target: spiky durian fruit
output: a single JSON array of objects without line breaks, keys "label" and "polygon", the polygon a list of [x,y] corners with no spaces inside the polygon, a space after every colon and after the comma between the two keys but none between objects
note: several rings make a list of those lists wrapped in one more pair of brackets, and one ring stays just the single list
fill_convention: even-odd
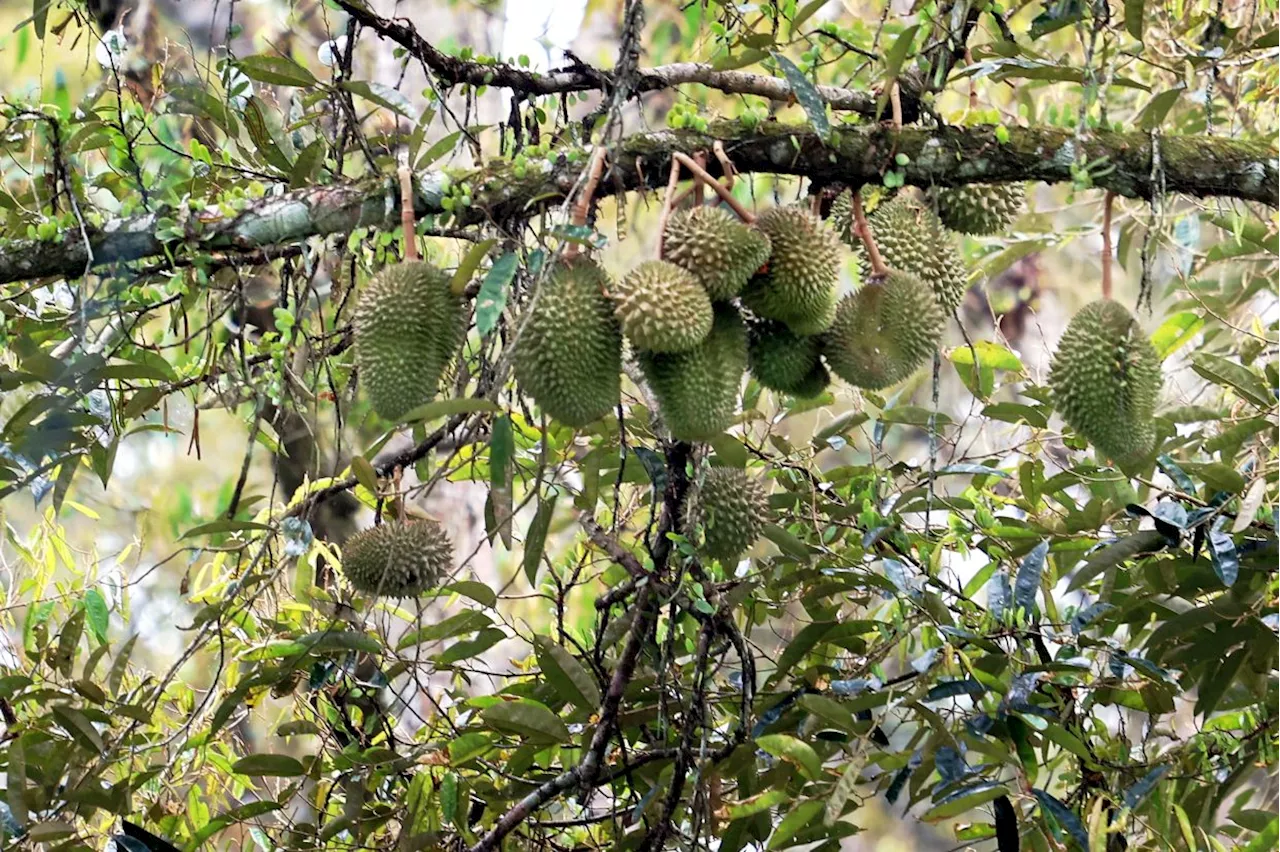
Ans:
[{"label": "spiky durian fruit", "polygon": [[723,301],[735,297],[770,256],[770,239],[763,231],[746,226],[730,213],[720,208],[702,206],[673,214],[666,227],[663,245],[663,254],[665,259],[682,267],[696,276],[712,300]]},{"label": "spiky durian fruit", "polygon": [[609,291],[624,333],[637,349],[655,352],[677,352],[688,351],[705,339],[712,325],[713,315],[711,300],[695,276],[685,269],[667,261],[655,260],[642,262]]},{"label": "spiky durian fruit", "polygon": [[951,230],[963,233],[977,235],[988,235],[1003,232],[1010,226],[1020,212],[1025,200],[1025,188],[1019,183],[999,184],[973,184],[950,188],[938,187],[931,191],[940,221]]},{"label": "spiky durian fruit", "polygon": [[723,562],[735,559],[758,539],[770,517],[767,493],[764,483],[741,470],[730,468],[713,468],[708,471],[693,503],[689,518],[702,529],[702,552]]},{"label": "spiky durian fruit", "polygon": [[350,538],[343,547],[342,570],[353,587],[361,593],[386,597],[414,597],[435,585],[453,569],[453,550],[451,541],[442,527],[434,521],[422,519],[405,522],[389,522],[360,532]]},{"label": "spiky durian fruit", "polygon": [[363,289],[354,318],[356,358],[362,384],[375,410],[385,419],[396,420],[414,408],[430,401],[438,391],[441,378],[461,347],[465,334],[466,315],[461,298],[450,291],[451,276],[428,263],[414,261],[386,267],[374,276]]},{"label": "spiky durian fruit", "polygon": [[771,252],[766,273],[755,276],[742,293],[743,303],[759,316],[784,322],[797,334],[817,334],[828,328],[834,318],[836,285],[840,271],[842,248],[839,238],[826,224],[804,208],[792,206],[769,209],[759,216],[755,225],[771,240]]},{"label": "spiky durian fruit", "polygon": [[[960,303],[968,287],[967,272],[953,239],[930,208],[911,195],[901,194],[868,217],[868,224],[886,267],[914,274],[931,287],[941,305],[949,312]],[[864,281],[869,273],[869,262],[864,251],[859,248],[858,259]]]},{"label": "spiky durian fruit", "polygon": [[823,338],[823,353],[832,371],[850,384],[872,390],[885,388],[909,377],[933,352],[941,338],[945,322],[943,312],[929,288],[914,275],[892,269],[880,283],[873,281],[840,302],[835,322]]},{"label": "spiky durian fruit", "polygon": [[818,337],[797,335],[783,323],[769,320],[755,320],[748,325],[748,367],[760,384],[770,389],[796,395],[813,384],[812,374],[816,366],[820,366],[819,355],[820,349]]},{"label": "spiky durian fruit", "polygon": [[1161,361],[1153,345],[1129,311],[1120,303],[1102,298],[1085,306],[1070,321],[1053,358],[1048,382],[1057,408],[1063,419],[1100,451],[1120,463],[1148,453],[1155,440],[1154,415],[1162,380]]},{"label": "spiky durian fruit", "polygon": [[692,350],[681,353],[637,353],[637,359],[646,378],[658,401],[664,421],[673,438],[684,441],[705,441],[720,433],[731,424],[736,413],[742,375],[747,365],[747,344],[745,327],[736,309],[726,304],[717,304],[712,328],[706,339]]},{"label": "spiky durian fruit", "polygon": [[548,274],[517,344],[514,365],[517,381],[550,416],[570,426],[582,427],[613,411],[620,398],[622,337],[620,327],[605,291],[608,286],[607,274],[594,262],[582,256],[562,261]]},{"label": "spiky durian fruit", "polygon": [[[860,248],[861,244],[859,239],[853,231],[852,199],[851,190],[846,189],[836,196],[829,209],[827,221],[845,244],[853,248]],[[897,190],[878,185],[867,184],[859,190],[863,203],[864,214],[869,215],[896,196]]]}]

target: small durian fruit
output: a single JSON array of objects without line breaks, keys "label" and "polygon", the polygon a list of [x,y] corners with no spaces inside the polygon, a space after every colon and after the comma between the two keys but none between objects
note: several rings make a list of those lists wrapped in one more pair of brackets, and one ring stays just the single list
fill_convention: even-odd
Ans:
[{"label": "small durian fruit", "polygon": [[605,271],[590,259],[582,256],[558,261],[556,267],[548,273],[516,345],[513,370],[520,385],[548,415],[572,427],[583,427],[613,411],[620,400],[622,353],[622,334],[611,303],[605,293],[609,283]]},{"label": "small durian fruit", "polygon": [[819,365],[820,346],[818,337],[797,335],[782,323],[770,320],[753,320],[748,327],[748,365],[751,372],[760,384],[769,389],[795,395],[804,395],[799,392],[813,385],[813,369]]},{"label": "small durian fruit", "polygon": [[712,300],[725,301],[737,296],[749,280],[770,257],[770,240],[764,232],[747,226],[726,210],[718,207],[700,206],[673,214],[666,227],[663,244],[663,255],[665,259],[682,267],[696,276]]},{"label": "small durian fruit", "polygon": [[1020,183],[974,184],[950,188],[938,187],[932,190],[933,201],[940,219],[947,228],[962,233],[976,235],[991,235],[1006,231],[1020,213],[1025,201],[1025,187]]},{"label": "small durian fruit", "polygon": [[703,531],[701,549],[706,555],[724,562],[735,560],[756,542],[770,518],[767,490],[762,481],[734,468],[713,468],[708,471],[692,505],[690,520]]},{"label": "small durian fruit", "polygon": [[[968,287],[967,272],[952,235],[942,225],[936,214],[927,206],[911,195],[901,194],[868,217],[868,224],[886,267],[915,275],[932,288],[938,301],[948,313],[960,304]],[[864,281],[869,273],[869,263],[864,250],[857,254]]]},{"label": "small durian fruit", "polygon": [[770,208],[758,217],[755,226],[770,238],[771,252],[766,272],[755,276],[743,291],[743,303],[760,317],[781,321],[797,334],[812,335],[826,330],[833,320],[843,248],[839,238],[824,222],[802,206]]},{"label": "small durian fruit", "polygon": [[643,261],[609,291],[624,333],[636,349],[654,352],[681,352],[690,350],[705,339],[711,328],[713,318],[712,303],[706,291],[692,273],[666,260]]},{"label": "small durian fruit", "polygon": [[440,579],[448,575],[453,566],[453,547],[448,535],[437,521],[418,519],[404,522],[388,522],[355,534],[343,546],[342,570],[352,586],[363,594],[393,598],[414,597],[437,585]]},{"label": "small durian fruit", "polygon": [[1053,393],[1055,406],[1065,421],[1104,454],[1118,462],[1132,461],[1150,451],[1155,441],[1154,413],[1162,381],[1161,361],[1154,347],[1130,312],[1120,303],[1103,298],[1085,306],[1070,320],[1052,360],[1048,384]]},{"label": "small durian fruit", "polygon": [[361,293],[353,321],[356,357],[361,383],[376,413],[389,420],[396,420],[413,409],[430,401],[437,394],[442,376],[453,362],[465,338],[466,314],[462,299],[450,291],[451,276],[428,263],[414,261],[386,267],[369,280]]},{"label": "small durian fruit", "polygon": [[929,288],[914,275],[891,269],[881,282],[872,281],[853,294],[844,298],[838,308],[835,322],[823,338],[823,353],[830,368],[836,375],[855,386],[872,390],[882,389],[906,379],[933,353],[941,338],[945,323],[943,312]]},{"label": "small durian fruit", "polygon": [[736,416],[742,377],[747,365],[747,348],[746,331],[738,312],[730,304],[716,304],[712,330],[703,342],[690,351],[681,353],[661,353],[637,352],[637,360],[659,404],[663,419],[671,436],[680,441],[704,441],[715,437],[731,424]]}]

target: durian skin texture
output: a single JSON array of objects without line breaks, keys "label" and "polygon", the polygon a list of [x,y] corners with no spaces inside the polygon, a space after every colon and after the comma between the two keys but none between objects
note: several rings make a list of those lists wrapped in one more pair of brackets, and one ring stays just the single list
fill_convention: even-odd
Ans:
[{"label": "durian skin texture", "polygon": [[654,352],[687,352],[705,339],[711,328],[713,317],[711,300],[695,276],[685,269],[667,261],[653,260],[640,263],[609,291],[616,306],[616,313],[626,336],[636,348]]},{"label": "durian skin texture", "polygon": [[1154,414],[1162,381],[1161,362],[1156,350],[1130,312],[1118,302],[1104,298],[1086,305],[1070,321],[1051,363],[1049,382],[1056,408],[1066,422],[1102,453],[1119,462],[1131,461],[1151,451],[1155,439]]},{"label": "durian skin texture", "polygon": [[767,320],[754,320],[749,325],[748,365],[752,374],[761,385],[772,390],[798,395],[815,383],[813,374],[816,368],[821,366],[819,360],[820,349],[818,337],[797,335],[780,322]]},{"label": "durian skin texture", "polygon": [[712,329],[706,339],[692,350],[682,353],[637,353],[637,360],[659,404],[663,419],[673,438],[683,441],[704,441],[715,437],[731,424],[736,414],[742,377],[747,365],[747,343],[745,327],[736,309],[726,304],[717,304]]},{"label": "durian skin texture", "polygon": [[[886,266],[916,275],[932,288],[939,302],[948,312],[959,305],[968,287],[967,272],[952,235],[945,229],[935,213],[927,206],[909,194],[901,194],[869,216],[868,224]],[[864,280],[869,274],[869,263],[864,251],[859,249],[857,257]]]},{"label": "durian skin texture", "polygon": [[796,334],[814,335],[826,330],[834,319],[836,292],[844,248],[835,232],[805,208],[790,206],[770,208],[760,215],[754,225],[769,237],[772,248],[766,273],[758,274],[743,291],[742,302],[758,316],[785,322]]},{"label": "durian skin texture", "polygon": [[664,259],[682,267],[697,276],[712,301],[724,301],[737,296],[749,280],[769,258],[771,246],[768,236],[763,232],[742,223],[731,213],[721,208],[704,206],[674,213],[665,230],[663,249]]},{"label": "durian skin texture", "polygon": [[448,535],[437,522],[423,519],[404,522],[389,522],[360,532],[350,538],[343,547],[343,572],[354,588],[363,594],[395,598],[416,596],[433,587],[452,570],[453,548]]},{"label": "durian skin texture", "polygon": [[1010,227],[1020,212],[1025,201],[1025,187],[1019,183],[973,184],[950,188],[940,187],[933,190],[933,196],[940,220],[947,227],[957,232],[975,235],[991,235],[1004,232]]},{"label": "durian skin texture", "polygon": [[823,353],[831,370],[848,383],[865,389],[876,390],[891,386],[909,377],[933,353],[941,338],[946,318],[929,288],[912,274],[891,270],[881,283],[870,282],[841,301],[833,327],[823,336]]},{"label": "durian skin texture", "polygon": [[450,292],[451,276],[428,263],[416,261],[387,266],[370,279],[361,293],[354,319],[356,357],[361,383],[376,413],[389,420],[397,420],[414,408],[430,401],[437,394],[442,376],[453,361],[465,340],[466,314],[462,299]]},{"label": "durian skin texture", "polygon": [[548,415],[572,427],[583,427],[613,411],[620,400],[622,353],[622,335],[612,304],[604,293],[609,285],[606,273],[593,261],[582,256],[560,261],[547,275],[515,348],[514,368],[517,381]]},{"label": "durian skin texture", "polygon": [[732,468],[713,468],[708,470],[697,495],[692,516],[694,523],[701,526],[703,538],[701,548],[706,555],[725,562],[735,560],[758,539],[769,520],[769,509],[766,488],[762,482],[741,470]]}]

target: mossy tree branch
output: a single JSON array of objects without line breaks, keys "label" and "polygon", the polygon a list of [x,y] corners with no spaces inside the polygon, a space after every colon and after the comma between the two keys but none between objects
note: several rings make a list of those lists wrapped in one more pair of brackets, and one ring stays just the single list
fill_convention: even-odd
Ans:
[{"label": "mossy tree branch", "polygon": [[[738,171],[805,176],[816,183],[877,184],[890,169],[899,172],[905,183],[921,186],[1017,181],[1067,182],[1074,179],[1073,166],[1080,161],[1095,163],[1092,185],[1126,197],[1150,199],[1153,193],[1150,137],[1144,133],[1095,132],[1078,141],[1069,130],[1012,127],[1002,141],[994,127],[924,129],[846,126],[837,131],[827,146],[806,126],[768,122],[751,128],[735,122],[717,122],[707,132],[663,131],[630,135],[611,150],[609,173],[596,189],[599,195],[657,187],[668,173],[673,152],[694,153],[721,143]],[[364,180],[307,188],[252,203],[237,215],[211,220],[187,220],[185,240],[166,242],[156,237],[158,213],[116,221],[88,233],[95,267],[158,256],[217,251],[257,251],[288,246],[310,237],[348,233],[358,227],[395,227],[398,221],[398,191],[393,180]],[[1219,196],[1276,206],[1280,169],[1275,148],[1264,142],[1204,136],[1163,137],[1159,143],[1165,191],[1201,197]],[[468,182],[474,204],[458,216],[455,227],[530,215],[531,207],[557,203],[573,187],[588,159],[582,149],[565,148],[544,165],[536,162],[519,178],[503,160],[456,179]],[[52,240],[0,240],[0,283],[51,277],[75,277],[83,274],[89,256],[79,230],[71,229]],[[442,171],[418,175],[416,210],[418,218],[441,214],[449,180]],[[722,166],[713,158],[708,170],[717,175]],[[896,165],[898,155],[906,155],[906,165]]]}]

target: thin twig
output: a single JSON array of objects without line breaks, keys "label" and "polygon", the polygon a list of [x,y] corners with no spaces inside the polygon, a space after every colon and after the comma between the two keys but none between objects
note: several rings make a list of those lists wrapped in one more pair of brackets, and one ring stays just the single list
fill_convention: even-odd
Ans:
[{"label": "thin twig", "polygon": [[755,216],[742,205],[725,186],[711,177],[709,173],[690,157],[682,152],[676,151],[672,153],[672,157],[696,176],[701,178],[714,189],[721,198],[743,222],[750,224],[755,221]]},{"label": "thin twig", "polygon": [[657,258],[662,259],[664,254],[664,242],[667,223],[675,201],[675,194],[679,181],[680,162],[674,156],[671,161],[671,165],[668,184],[666,190],[658,224]]}]

